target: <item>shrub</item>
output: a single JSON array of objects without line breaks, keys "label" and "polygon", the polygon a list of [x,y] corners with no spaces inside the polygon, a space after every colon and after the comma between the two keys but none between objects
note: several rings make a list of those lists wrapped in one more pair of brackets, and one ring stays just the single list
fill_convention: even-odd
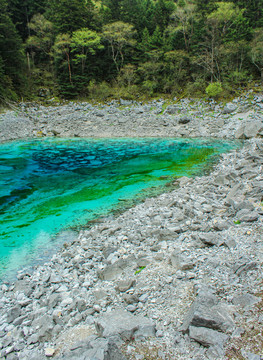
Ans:
[{"label": "shrub", "polygon": [[204,93],[206,87],[206,83],[204,79],[200,78],[197,78],[194,82],[188,83],[187,82],[186,88],[186,92],[187,96],[198,97],[202,96]]},{"label": "shrub", "polygon": [[217,98],[223,91],[222,87],[221,82],[210,83],[206,88],[205,91],[208,96],[209,97],[213,98]]},{"label": "shrub", "polygon": [[107,98],[111,96],[111,88],[109,84],[104,81],[98,84],[93,80],[91,80],[88,87],[89,97],[95,100],[101,101],[105,101]]}]

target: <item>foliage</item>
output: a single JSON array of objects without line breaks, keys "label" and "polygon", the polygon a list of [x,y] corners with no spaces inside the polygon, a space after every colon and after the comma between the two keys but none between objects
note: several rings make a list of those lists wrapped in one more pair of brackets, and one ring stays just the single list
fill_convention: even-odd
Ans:
[{"label": "foliage", "polygon": [[14,100],[17,99],[17,93],[23,91],[23,83],[25,83],[25,57],[23,51],[22,42],[20,37],[8,13],[7,8],[7,4],[4,0],[0,0],[0,73],[1,77],[0,86],[0,101],[10,98]]},{"label": "foliage", "polygon": [[95,55],[96,51],[99,50],[103,49],[103,45],[101,45],[101,37],[94,31],[90,30],[86,28],[83,28],[83,29],[73,32],[70,45],[72,51],[75,55],[74,59],[76,63],[81,63],[81,71],[83,76],[85,68],[88,53],[89,54],[94,55]]},{"label": "foliage", "polygon": [[140,268],[139,266],[139,269],[135,271],[135,275],[139,273],[144,269],[145,269],[145,266],[141,266]]},{"label": "foliage", "polygon": [[135,98],[160,94],[202,96],[224,96],[237,88],[248,86],[249,82],[261,79],[263,87],[263,11],[262,0],[176,0],[22,0],[0,0],[0,96],[4,99],[18,99],[20,95],[26,97],[33,92],[37,94],[39,88],[46,87],[59,96],[70,98],[77,96],[88,96],[103,99],[111,97]]},{"label": "foliage", "polygon": [[205,91],[208,96],[209,97],[213,98],[217,98],[222,92],[223,91],[222,86],[220,82],[210,83],[206,88]]},{"label": "foliage", "polygon": [[88,90],[89,98],[101,101],[105,101],[108,97],[110,97],[112,93],[111,86],[107,83],[105,81],[99,84],[96,83],[95,80],[91,80],[88,86]]},{"label": "foliage", "polygon": [[251,49],[250,53],[251,59],[253,63],[257,68],[260,72],[261,76],[261,81],[263,85],[263,30],[262,28],[260,29],[256,29],[255,31],[254,38],[251,44]]},{"label": "foliage", "polygon": [[136,42],[134,38],[136,32],[131,24],[129,24],[119,21],[104,26],[102,35],[105,40],[109,43],[113,60],[116,66],[118,72],[119,72],[124,63],[124,55],[125,47],[130,46],[135,46]]},{"label": "foliage", "polygon": [[49,21],[41,14],[35,14],[28,25],[29,29],[33,31],[34,35],[30,35],[26,41],[26,45],[30,52],[37,51],[44,55],[51,56],[51,47],[52,49],[54,39],[53,24]]},{"label": "foliage", "polygon": [[71,34],[72,32],[88,26],[94,27],[94,16],[93,9],[94,11],[94,6],[91,0],[47,0],[47,6],[46,13],[47,17],[54,25],[57,34],[62,33],[67,33]]}]

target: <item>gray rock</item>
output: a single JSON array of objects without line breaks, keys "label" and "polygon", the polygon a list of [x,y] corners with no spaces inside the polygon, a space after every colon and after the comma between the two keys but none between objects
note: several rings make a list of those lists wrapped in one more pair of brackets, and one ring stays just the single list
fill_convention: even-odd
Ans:
[{"label": "gray rock", "polygon": [[171,115],[177,113],[179,108],[177,105],[168,105],[164,113],[171,114]]},{"label": "gray rock", "polygon": [[191,120],[192,122],[192,117],[188,115],[183,115],[179,118],[178,123],[181,124],[186,124],[190,122]]},{"label": "gray rock", "polygon": [[229,331],[233,331],[234,327],[234,322],[232,316],[228,310],[227,305],[223,304],[217,304],[215,296],[209,293],[205,294],[198,295],[188,312],[180,329],[183,332],[189,332],[189,326],[205,327],[224,332]]},{"label": "gray rock", "polygon": [[126,360],[126,358],[120,350],[116,344],[116,343],[111,340],[105,339],[96,338],[93,340],[89,341],[86,343],[82,342],[74,347],[73,347],[71,352],[66,354],[58,359],[59,360],[117,360]]},{"label": "gray rock", "polygon": [[211,246],[218,245],[218,238],[217,234],[211,233],[200,233],[199,235],[199,239],[206,245]]},{"label": "gray rock", "polygon": [[239,128],[236,132],[235,137],[238,139],[249,139],[255,137],[261,133],[263,126],[263,124],[260,122],[249,122]]},{"label": "gray rock", "polygon": [[106,298],[108,295],[107,291],[106,291],[103,289],[97,289],[93,291],[93,295],[95,296],[96,300],[100,300]]},{"label": "gray rock", "polygon": [[21,314],[21,306],[19,305],[17,305],[13,307],[8,311],[7,316],[7,321],[8,323],[12,323],[15,319],[19,318]]},{"label": "gray rock", "polygon": [[138,108],[134,108],[135,115],[136,114],[140,114],[144,113],[144,111],[143,107],[136,107]]},{"label": "gray rock", "polygon": [[234,273],[238,275],[239,276],[243,274],[245,274],[249,271],[254,269],[258,266],[257,262],[245,257],[241,257],[240,259],[236,260],[235,265],[234,263],[233,269]]},{"label": "gray rock", "polygon": [[238,211],[236,215],[237,220],[241,221],[242,222],[252,222],[257,221],[257,220],[259,216],[257,212],[256,211],[252,211],[248,209],[243,209],[239,211]]},{"label": "gray rock", "polygon": [[138,309],[137,308],[135,305],[131,304],[127,306],[126,309],[126,310],[130,312],[134,312]]},{"label": "gray rock", "polygon": [[214,330],[203,327],[199,327],[191,326],[189,328],[189,335],[191,339],[193,339],[204,346],[208,347],[209,346],[220,346],[222,349],[224,345],[229,338],[229,336],[227,335]]},{"label": "gray rock", "polygon": [[223,114],[229,114],[233,112],[237,109],[237,105],[232,103],[227,103],[229,104],[226,104],[222,111]]},{"label": "gray rock", "polygon": [[139,297],[139,301],[142,303],[146,303],[149,297],[150,296],[146,293],[144,294],[143,294]]},{"label": "gray rock", "polygon": [[150,260],[144,257],[141,257],[137,259],[136,262],[136,263],[139,268],[141,267],[145,267],[149,265],[150,264]]},{"label": "gray rock", "polygon": [[98,271],[98,275],[101,280],[114,280],[120,277],[121,276],[123,271],[127,265],[128,264],[124,261],[121,261],[121,260],[113,264],[111,264],[107,266],[102,270],[100,270]]},{"label": "gray rock", "polygon": [[[230,226],[231,225],[229,221],[220,220],[215,222],[214,222],[213,226],[216,231],[222,231],[228,229]],[[217,243],[218,247],[221,243],[218,238],[218,245]]]},{"label": "gray rock", "polygon": [[14,288],[14,293],[17,292],[23,292],[26,297],[30,297],[34,290],[34,284],[28,279],[24,279],[16,282]]},{"label": "gray rock", "polygon": [[235,246],[237,245],[235,240],[230,238],[231,239],[227,239],[223,241],[223,245],[227,246],[229,249],[237,247]]},{"label": "gray rock", "polygon": [[27,316],[25,315],[18,317],[14,319],[12,323],[13,323],[14,326],[17,326],[22,324],[25,319],[27,319]]},{"label": "gray rock", "polygon": [[103,254],[105,258],[108,258],[109,255],[113,253],[117,250],[117,248],[113,246],[105,246],[103,249]]},{"label": "gray rock", "polygon": [[134,279],[130,279],[128,280],[120,280],[117,285],[116,288],[119,292],[125,292],[135,285],[136,281]]},{"label": "gray rock", "polygon": [[61,302],[62,299],[61,294],[60,294],[55,293],[51,294],[48,300],[48,304],[50,308],[54,308],[57,304]]},{"label": "gray rock", "polygon": [[217,185],[225,185],[229,183],[229,179],[228,178],[226,175],[219,175],[215,177],[214,182]]},{"label": "gray rock", "polygon": [[254,305],[261,301],[261,299],[260,298],[247,293],[242,295],[234,296],[234,297],[232,301],[234,305],[238,305],[242,307],[249,308],[250,308]]},{"label": "gray rock", "polygon": [[100,317],[95,322],[96,329],[99,335],[104,337],[119,336],[124,340],[128,340],[129,341],[133,338],[153,336],[155,335],[155,326],[153,322],[149,319],[145,317],[141,316],[135,316],[126,311],[122,310],[115,310],[105,314]]},{"label": "gray rock", "polygon": [[254,210],[254,207],[252,203],[248,201],[244,201],[240,202],[234,203],[234,206],[237,211],[239,211],[245,209],[252,211]]},{"label": "gray rock", "polygon": [[128,304],[132,304],[140,302],[139,301],[139,299],[137,295],[133,294],[124,294],[123,297],[124,301]]},{"label": "gray rock", "polygon": [[181,270],[185,271],[186,270],[190,270],[194,268],[195,264],[195,263],[192,258],[183,258],[183,257],[181,254],[180,255],[176,249],[172,254],[170,258],[171,263],[173,267],[177,270]]},{"label": "gray rock", "polygon": [[245,333],[245,329],[241,327],[237,327],[232,334],[232,338],[239,338]]},{"label": "gray rock", "polygon": [[55,324],[54,325],[53,317],[49,315],[45,315],[35,320],[34,320],[32,324],[32,326],[36,335],[37,335],[37,341],[43,341],[50,340],[51,338],[53,329]]}]

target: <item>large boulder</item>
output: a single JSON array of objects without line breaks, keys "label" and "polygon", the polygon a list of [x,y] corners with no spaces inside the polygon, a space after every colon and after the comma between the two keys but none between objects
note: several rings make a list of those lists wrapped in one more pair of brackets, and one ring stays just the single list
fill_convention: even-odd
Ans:
[{"label": "large boulder", "polygon": [[263,125],[262,122],[258,121],[254,122],[248,122],[244,125],[243,125],[236,131],[235,136],[238,139],[247,139],[259,136],[262,136]]},{"label": "large boulder", "polygon": [[116,336],[120,337],[122,340],[129,341],[135,338],[154,336],[155,334],[155,325],[153,321],[143,316],[135,316],[124,310],[116,310],[104,314],[96,320],[95,325],[97,331],[99,335],[108,338]]},{"label": "large boulder", "polygon": [[193,339],[199,343],[206,347],[211,346],[216,346],[223,347],[226,341],[228,340],[229,336],[220,332],[208,328],[191,326],[189,328],[189,335],[191,339]]},{"label": "large boulder", "polygon": [[168,115],[176,114],[178,112],[179,108],[177,105],[168,105],[164,113],[165,114],[170,114]]},{"label": "large boulder", "polygon": [[68,352],[58,359],[59,360],[91,360],[126,360],[126,358],[118,347],[113,341],[103,338],[95,338],[93,339],[88,339],[85,341],[80,342],[72,347],[70,352]]},{"label": "large boulder", "polygon": [[207,328],[223,332],[232,332],[235,326],[232,316],[230,312],[227,305],[219,303],[217,297],[209,291],[204,290],[196,298],[189,310],[180,329],[183,332],[189,332],[190,326]]},{"label": "large boulder", "polygon": [[229,114],[233,112],[237,109],[237,105],[232,103],[227,103],[229,104],[226,104],[222,111],[223,114]]}]

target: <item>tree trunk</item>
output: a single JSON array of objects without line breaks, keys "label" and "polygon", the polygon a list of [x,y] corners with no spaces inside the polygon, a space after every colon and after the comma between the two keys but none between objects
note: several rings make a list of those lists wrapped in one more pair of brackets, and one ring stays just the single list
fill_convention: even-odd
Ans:
[{"label": "tree trunk", "polygon": [[69,54],[70,53],[66,52],[67,60],[68,64],[69,78],[71,85],[72,83],[72,76],[71,72],[70,59]]}]

